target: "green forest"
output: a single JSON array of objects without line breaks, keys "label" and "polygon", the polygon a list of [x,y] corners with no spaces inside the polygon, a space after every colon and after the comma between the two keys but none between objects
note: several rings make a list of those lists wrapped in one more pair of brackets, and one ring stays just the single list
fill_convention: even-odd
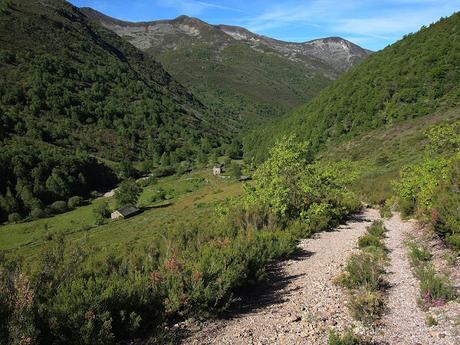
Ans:
[{"label": "green forest", "polygon": [[459,38],[460,32],[460,14],[456,13],[452,16],[441,20],[412,34],[366,59],[363,63],[353,68],[307,104],[299,107],[280,120],[249,133],[245,138],[245,154],[248,160],[254,159],[258,162],[263,160],[274,141],[287,133],[294,133],[302,140],[309,140],[316,151],[328,144],[339,142],[377,128],[388,126],[406,120],[430,114],[439,109],[449,109],[459,104],[460,94],[458,81],[460,72],[456,66],[460,56]]},{"label": "green forest", "polygon": [[56,0],[40,4],[33,1],[3,1],[0,5],[0,34],[2,38],[0,49],[0,72],[2,76],[0,87],[0,133],[2,169],[0,191],[0,221],[6,220],[9,215],[14,220],[47,213],[45,208],[55,201],[65,201],[75,195],[87,197],[91,191],[108,189],[118,181],[112,175],[117,174],[123,176],[113,165],[103,166],[102,161],[123,162],[143,162],[146,167],[162,166],[164,171],[188,170],[188,166],[206,161],[209,153],[229,140],[230,131],[157,63],[112,33],[91,22],[78,10],[65,2]]}]

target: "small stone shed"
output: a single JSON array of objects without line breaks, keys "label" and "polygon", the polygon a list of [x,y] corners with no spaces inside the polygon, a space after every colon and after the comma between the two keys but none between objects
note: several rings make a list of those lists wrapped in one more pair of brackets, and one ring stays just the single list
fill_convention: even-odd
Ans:
[{"label": "small stone shed", "polygon": [[111,213],[111,219],[124,219],[132,217],[141,213],[140,209],[131,205],[127,205]]},{"label": "small stone shed", "polygon": [[220,165],[215,165],[213,168],[213,175],[217,176],[218,175],[222,174],[224,170],[223,165],[222,165],[218,164]]}]

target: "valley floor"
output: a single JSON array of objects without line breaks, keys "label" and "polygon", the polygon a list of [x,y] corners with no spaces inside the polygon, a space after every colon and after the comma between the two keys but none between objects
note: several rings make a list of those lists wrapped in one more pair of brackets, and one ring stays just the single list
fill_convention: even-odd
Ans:
[{"label": "valley floor", "polygon": [[[409,233],[415,232],[416,222],[403,222],[398,213],[384,223],[388,231],[386,242],[389,252],[390,261],[386,276],[389,286],[387,293],[387,309],[383,318],[372,328],[367,328],[352,319],[347,308],[347,298],[344,291],[334,283],[334,279],[341,273],[350,254],[357,250],[356,245],[358,239],[365,231],[372,221],[380,218],[377,210],[367,209],[334,231],[321,233],[310,239],[301,241],[296,255],[289,260],[275,264],[271,267],[267,286],[256,288],[246,294],[234,310],[218,320],[199,325],[181,325],[181,331],[190,335],[183,340],[183,344],[309,344],[327,344],[330,330],[341,332],[353,326],[357,333],[372,339],[377,344],[399,345],[460,344],[460,335],[455,333],[455,320],[460,321],[459,303],[453,301],[448,308],[456,310],[455,317],[450,320],[451,325],[427,326],[426,321],[428,313],[422,310],[418,304],[419,293],[418,282],[413,275],[407,256],[405,241]],[[435,313],[443,314],[442,308],[433,308]]]}]

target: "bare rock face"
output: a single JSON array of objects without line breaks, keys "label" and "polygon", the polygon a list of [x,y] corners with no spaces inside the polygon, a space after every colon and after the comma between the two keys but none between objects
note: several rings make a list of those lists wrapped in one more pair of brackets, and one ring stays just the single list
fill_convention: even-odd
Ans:
[{"label": "bare rock face", "polygon": [[316,62],[327,65],[331,70],[326,73],[332,79],[344,72],[367,57],[371,52],[339,37],[323,38],[301,43],[287,42],[256,34],[242,27],[225,25],[211,25],[196,18],[181,16],[171,20],[161,20],[149,22],[141,22],[135,23],[121,21],[104,15],[90,8],[83,8],[82,11],[89,17],[97,21],[107,28],[127,39],[134,45],[143,50],[151,50],[155,52],[163,52],[176,49],[178,46],[199,44],[203,43],[215,47],[216,52],[233,43],[245,43],[257,51],[272,54],[313,67]]}]

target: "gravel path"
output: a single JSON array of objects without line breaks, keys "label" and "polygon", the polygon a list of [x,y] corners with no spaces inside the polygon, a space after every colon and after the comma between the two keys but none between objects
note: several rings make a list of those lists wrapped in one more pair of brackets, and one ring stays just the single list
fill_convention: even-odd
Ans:
[{"label": "gravel path", "polygon": [[341,289],[333,284],[333,280],[342,270],[347,259],[356,246],[357,239],[363,234],[370,221],[378,218],[378,212],[369,208],[359,216],[334,231],[317,234],[314,238],[301,241],[297,256],[290,260],[279,263],[273,269],[268,289],[253,291],[249,301],[243,301],[239,309],[225,319],[211,322],[197,330],[190,330],[192,335],[183,341],[183,344],[262,344],[327,344],[329,329],[344,330],[353,323],[346,307],[346,297]]},{"label": "gravel path", "polygon": [[403,222],[399,214],[395,213],[391,219],[385,221],[385,225],[388,230],[386,244],[390,251],[389,256],[391,261],[388,270],[387,279],[390,285],[387,303],[388,311],[381,321],[383,326],[379,329],[380,333],[375,339],[376,341],[392,345],[414,345],[418,344],[423,345],[456,345],[460,344],[460,339],[451,337],[445,333],[436,331],[432,328],[426,325],[426,314],[418,307],[417,302],[419,295],[419,283],[413,275],[411,269],[407,255],[407,249],[404,242],[408,233],[413,232],[416,222]]}]

